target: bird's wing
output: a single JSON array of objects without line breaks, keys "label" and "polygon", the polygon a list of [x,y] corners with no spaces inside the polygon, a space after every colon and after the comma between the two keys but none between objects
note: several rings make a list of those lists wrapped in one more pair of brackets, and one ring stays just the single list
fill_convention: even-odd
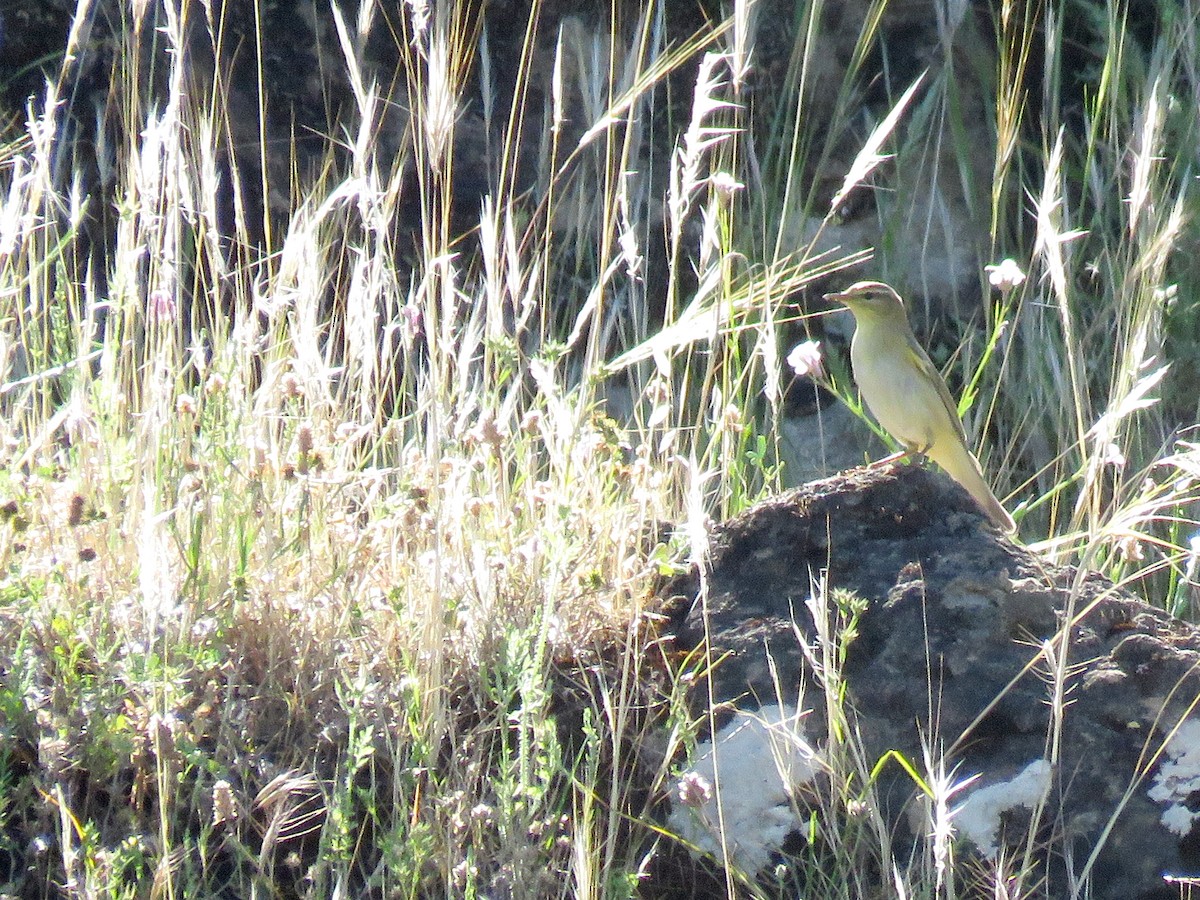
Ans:
[{"label": "bird's wing", "polygon": [[957,411],[957,405],[950,393],[944,380],[924,350],[910,331],[907,337],[908,350],[911,358],[923,378],[933,385],[937,391],[959,436],[966,446],[967,441],[965,430]]}]

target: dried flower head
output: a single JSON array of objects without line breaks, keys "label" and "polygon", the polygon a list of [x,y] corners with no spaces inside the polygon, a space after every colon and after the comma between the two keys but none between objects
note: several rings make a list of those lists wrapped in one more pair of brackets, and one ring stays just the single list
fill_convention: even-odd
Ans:
[{"label": "dried flower head", "polygon": [[178,415],[185,416],[194,416],[197,412],[198,408],[196,400],[192,395],[185,393],[179,395],[176,401],[176,411]]},{"label": "dried flower head", "polygon": [[293,372],[288,372],[282,376],[280,384],[282,394],[285,399],[295,399],[303,396],[303,388],[299,377]]},{"label": "dried flower head", "polygon": [[239,815],[238,808],[231,784],[227,780],[221,779],[214,783],[212,790],[213,814],[212,825],[218,826],[228,822],[236,821]]},{"label": "dried flower head", "polygon": [[298,451],[301,455],[311,453],[314,445],[314,435],[312,425],[306,422],[299,425],[297,431],[297,443]]},{"label": "dried flower head", "polygon": [[83,496],[79,494],[73,494],[69,502],[68,515],[67,522],[69,527],[76,527],[82,523],[85,506],[85,500]]}]

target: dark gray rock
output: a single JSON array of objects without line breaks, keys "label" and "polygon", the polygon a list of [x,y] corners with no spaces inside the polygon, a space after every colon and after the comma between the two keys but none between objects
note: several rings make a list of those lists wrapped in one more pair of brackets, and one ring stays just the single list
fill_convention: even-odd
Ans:
[{"label": "dark gray rock", "polygon": [[[868,602],[842,668],[859,734],[870,763],[894,749],[921,768],[923,737],[944,752],[958,779],[980,776],[952,800],[966,805],[956,820],[959,854],[1023,853],[1037,798],[1045,796],[1045,808],[1037,820],[1037,864],[1050,897],[1069,897],[1071,875],[1090,874],[1092,897],[1119,900],[1176,897],[1163,875],[1200,875],[1200,718],[1193,710],[1200,696],[1200,637],[1192,627],[1134,599],[1099,576],[1048,565],[992,528],[965,493],[941,473],[902,466],[855,470],[772,498],[713,531],[708,601],[697,602],[700,581],[695,571],[666,587],[674,649],[690,653],[709,639],[714,660],[728,654],[711,673],[715,701],[742,710],[771,709],[806,685],[804,737],[819,751],[826,745],[826,718],[816,675],[800,644],[818,646],[809,600],[823,572],[828,590],[849,589]],[[902,846],[923,839],[911,778],[891,765],[879,780],[879,812]],[[1071,621],[1060,751],[1049,755],[1055,658],[1068,617]],[[716,719],[719,729],[735,715],[727,710]],[[817,614],[836,616],[832,602]]]}]

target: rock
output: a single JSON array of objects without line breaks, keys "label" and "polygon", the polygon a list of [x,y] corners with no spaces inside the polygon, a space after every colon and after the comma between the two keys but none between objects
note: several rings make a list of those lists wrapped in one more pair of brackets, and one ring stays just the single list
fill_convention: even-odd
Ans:
[{"label": "rock", "polygon": [[[860,73],[853,72],[863,25],[873,16],[871,0],[840,0],[822,5],[818,37],[805,79],[804,116],[810,122],[828,123],[818,131],[825,147],[806,161],[794,195],[802,197],[814,186],[819,200],[805,209],[785,209],[781,224],[781,246],[811,246],[813,254],[872,250],[870,262],[845,274],[844,286],[866,277],[882,277],[909,298],[920,298],[929,306],[920,313],[950,313],[957,318],[970,317],[980,309],[980,272],[990,248],[989,193],[994,180],[994,138],[987,133],[989,103],[994,102],[995,41],[982,6],[960,3],[952,10],[916,0],[889,3],[879,21],[880,45],[870,48]],[[921,78],[923,85],[884,146],[893,155],[838,204],[835,216],[826,221],[826,213],[874,128],[883,121],[906,88]],[[784,0],[772,0],[758,11],[763,21],[788,21]],[[767,28],[759,40],[770,60],[772,43],[781,39]],[[925,110],[935,107],[940,111],[930,118]],[[850,109],[844,108],[847,96],[853,97]]]},{"label": "rock", "polygon": [[[911,465],[856,470],[787,492],[714,529],[706,600],[696,571],[677,579],[664,589],[674,650],[686,654],[711,642],[712,680],[692,693],[717,703],[717,767],[701,759],[694,777],[720,783],[742,831],[726,834],[727,855],[754,874],[789,858],[804,811],[833,767],[828,721],[844,713],[868,769],[892,751],[900,752],[930,784],[944,772],[962,787],[951,798],[956,859],[978,858],[971,870],[989,872],[1001,851],[1010,864],[1034,847],[1030,885],[1044,878],[1049,897],[1071,897],[1072,878],[1089,877],[1091,897],[1124,900],[1179,896],[1163,877],[1200,875],[1200,636],[1195,629],[1133,598],[1098,575],[1048,564],[995,531],[961,488],[942,474]],[[899,765],[887,764],[860,812],[891,834],[894,863],[902,866],[933,830],[928,803]],[[704,821],[715,822],[715,800],[694,792],[690,809],[677,800],[669,823],[719,860],[726,858]],[[764,759],[784,760],[792,783],[763,789]],[[747,723],[776,742],[771,755],[746,747]],[[843,680],[848,690],[843,707],[826,698]],[[1060,670],[1062,628],[1071,620],[1065,668]],[[1061,741],[1052,741],[1056,708],[1061,711]],[[745,808],[749,796],[763,798],[758,812]],[[781,810],[791,812],[791,829],[780,828]],[[843,591],[852,591],[863,601],[857,608]]]},{"label": "rock", "polygon": [[[778,425],[780,459],[784,462],[783,478],[785,486],[792,487],[848,469],[860,464],[871,455],[880,456],[887,452],[883,444],[860,418],[841,402],[832,402],[819,407],[813,404],[800,411],[785,407],[785,415],[781,416]],[[801,389],[812,390],[811,384],[805,383]]]}]

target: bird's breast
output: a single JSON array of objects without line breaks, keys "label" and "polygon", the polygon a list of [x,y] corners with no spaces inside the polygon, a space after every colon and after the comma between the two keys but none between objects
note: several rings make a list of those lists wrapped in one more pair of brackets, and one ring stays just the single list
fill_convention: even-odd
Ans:
[{"label": "bird's breast", "polygon": [[904,335],[885,333],[882,340],[864,336],[860,327],[851,343],[851,359],[856,381],[864,402],[883,428],[899,442],[920,449],[932,447],[938,435],[946,426],[947,413],[935,386],[931,385],[908,357]]}]

